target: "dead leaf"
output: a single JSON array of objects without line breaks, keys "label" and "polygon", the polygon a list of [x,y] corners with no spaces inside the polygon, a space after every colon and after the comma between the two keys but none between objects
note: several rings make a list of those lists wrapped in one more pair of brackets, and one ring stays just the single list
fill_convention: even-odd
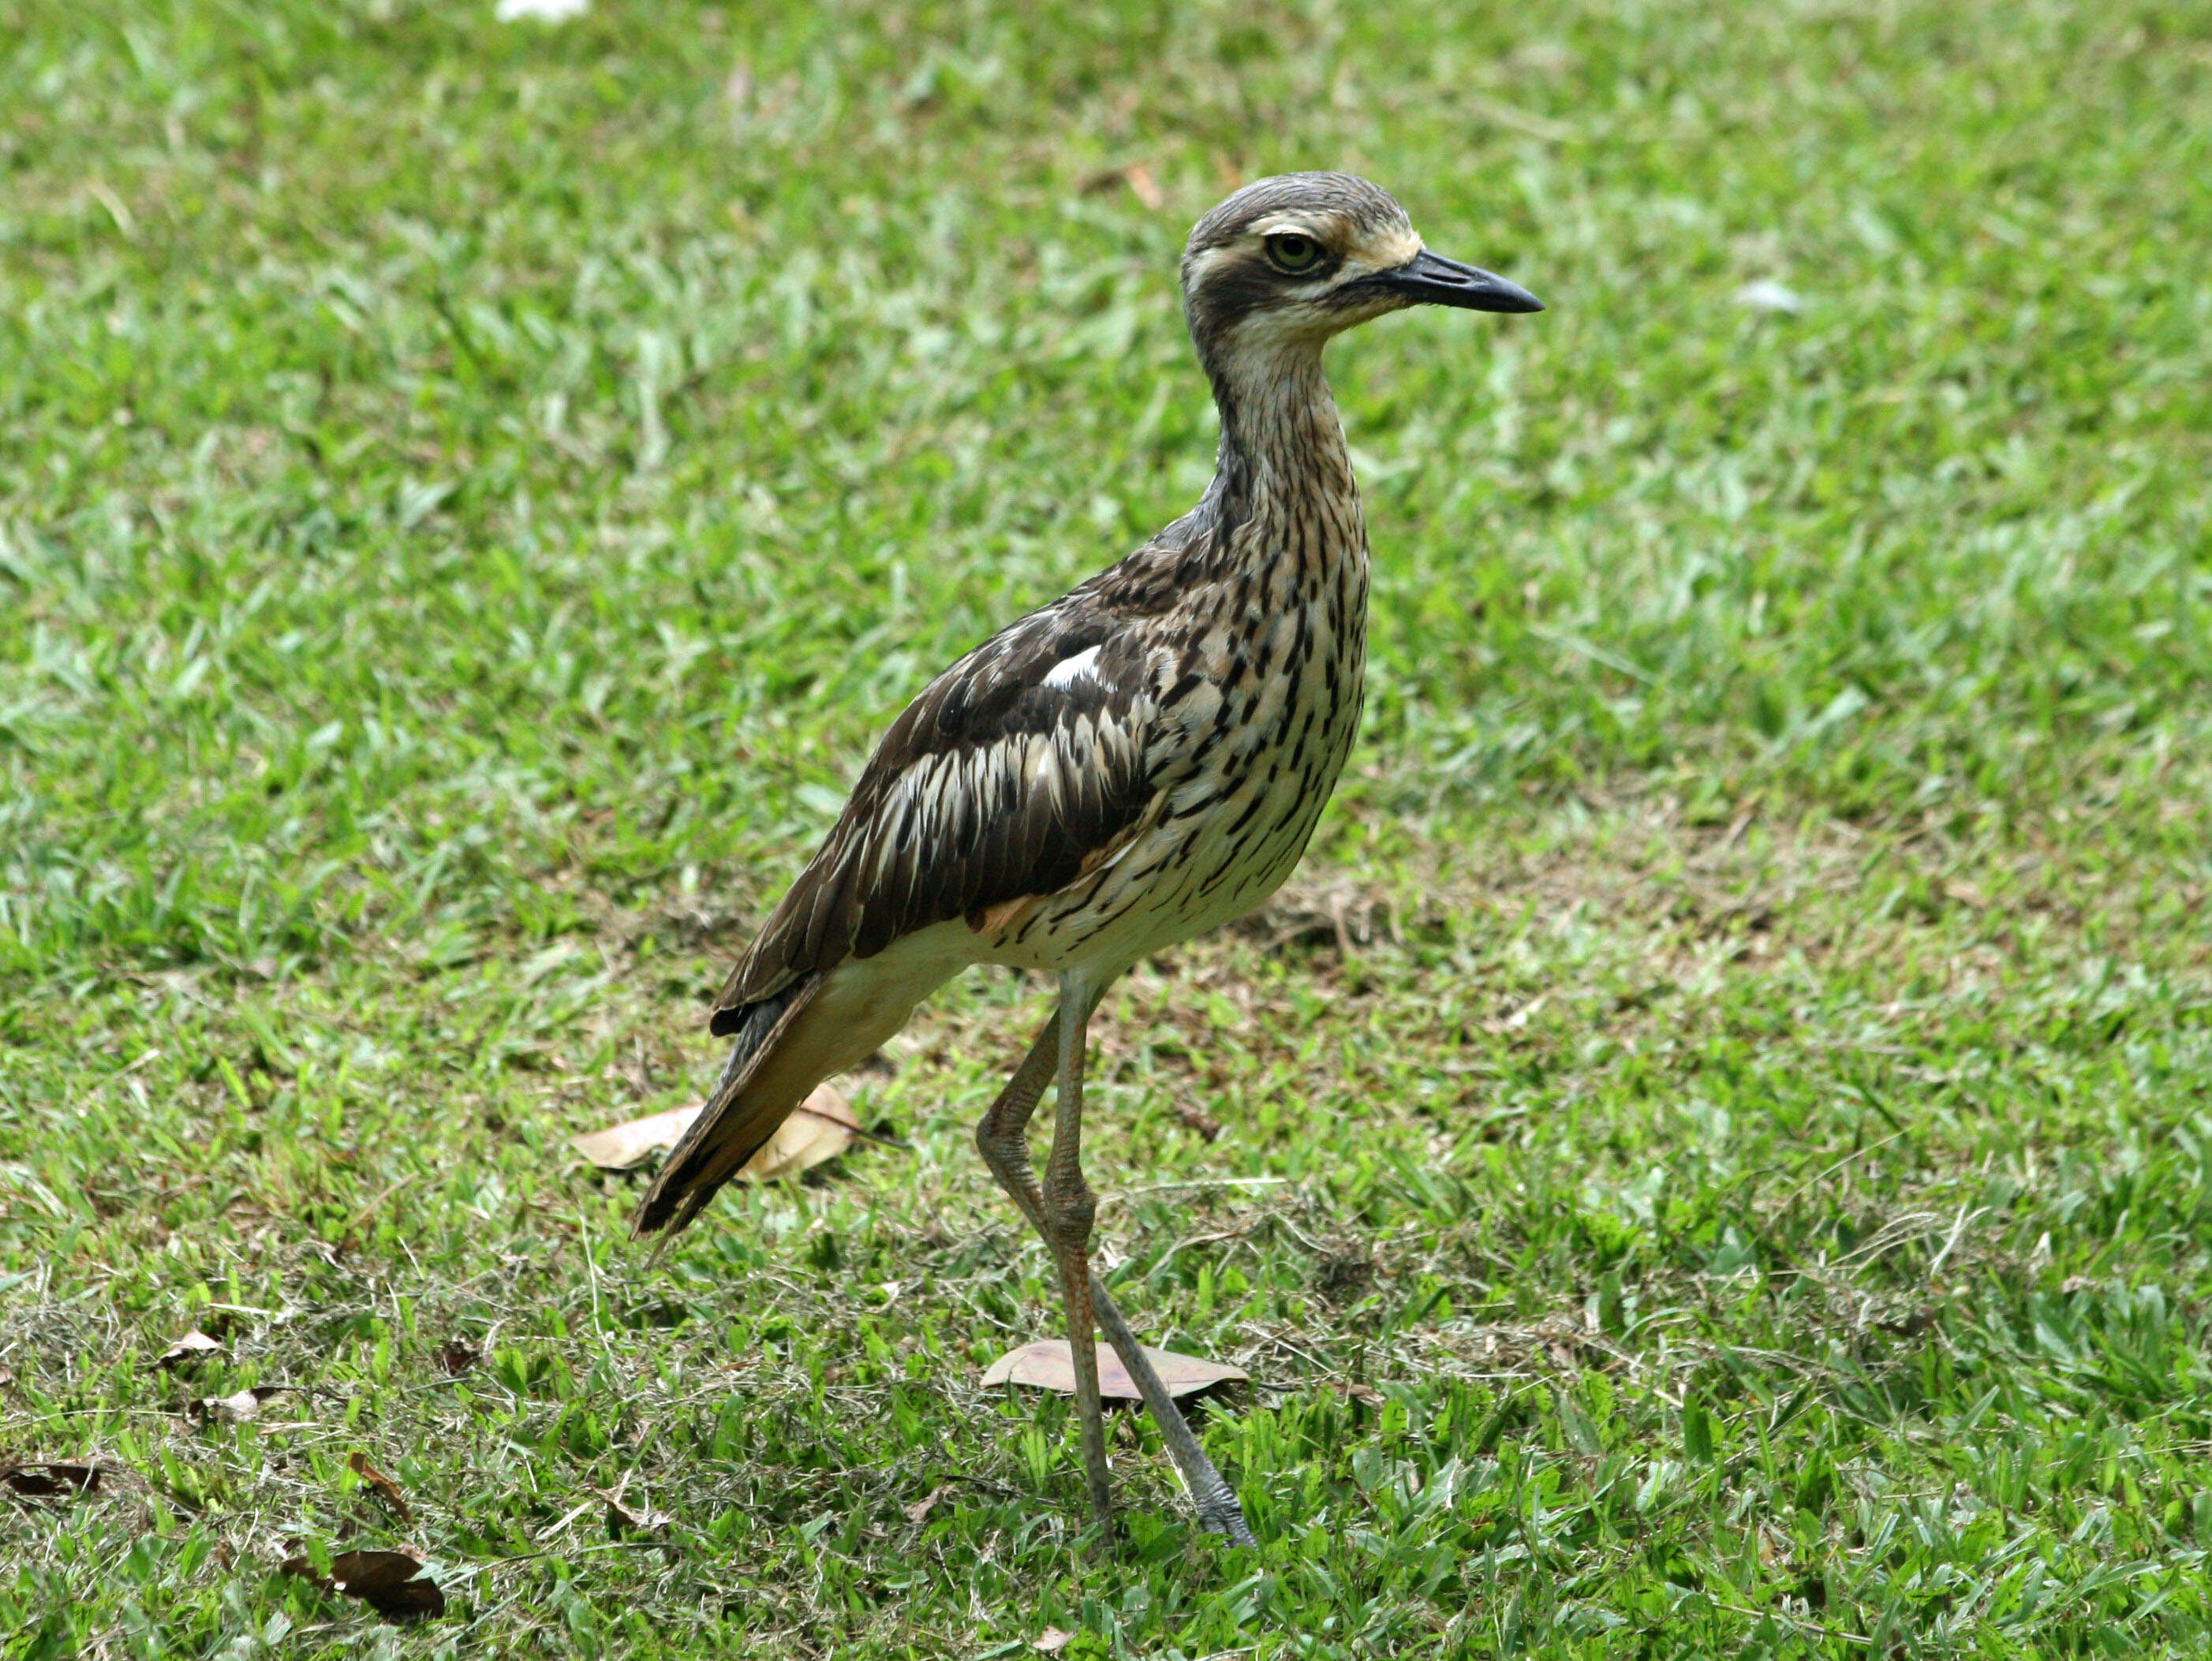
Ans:
[{"label": "dead leaf", "polygon": [[1222,1133],[1224,1127],[1218,1119],[1194,1102],[1177,1100],[1170,1104],[1170,1109],[1178,1120],[1209,1143],[1217,1140]]},{"label": "dead leaf", "polygon": [[188,1410],[193,1416],[229,1423],[248,1422],[257,1417],[262,1404],[287,1388],[282,1385],[258,1385],[242,1390],[229,1397],[203,1398],[190,1404]]},{"label": "dead leaf", "polygon": [[1164,195],[1145,162],[1138,161],[1095,173],[1083,180],[1079,187],[1085,194],[1102,194],[1119,185],[1126,185],[1144,208],[1150,211],[1158,211],[1164,203]]},{"label": "dead leaf", "polygon": [[[1062,1339],[1036,1341],[1000,1356],[981,1376],[983,1388],[1012,1382],[1073,1396],[1076,1389],[1071,1346]],[[1225,1382],[1249,1378],[1242,1368],[1146,1347],[1141,1352],[1150,1361],[1171,1397],[1181,1397],[1200,1392]],[[1109,1345],[1097,1345],[1101,1397],[1134,1401],[1142,1399],[1140,1391]]]},{"label": "dead leaf", "polygon": [[[737,1174],[739,1180],[763,1181],[801,1172],[844,1152],[861,1129],[846,1098],[832,1086],[824,1083],[816,1088]],[[571,1145],[580,1156],[603,1169],[628,1170],[675,1146],[700,1110],[695,1106],[664,1112],[571,1138]]]},{"label": "dead leaf", "polygon": [[926,1522],[931,1512],[941,1498],[951,1490],[951,1484],[941,1484],[935,1487],[922,1499],[902,1508],[905,1515],[911,1523],[918,1525]]},{"label": "dead leaf", "polygon": [[0,1471],[0,1483],[18,1496],[29,1499],[65,1498],[98,1493],[102,1474],[100,1466],[69,1464],[12,1465]]},{"label": "dead leaf", "polygon": [[1348,1381],[1337,1381],[1334,1386],[1344,1396],[1370,1407],[1380,1408],[1387,1403],[1387,1398],[1382,1392],[1370,1385]]},{"label": "dead leaf", "polygon": [[173,1369],[195,1363],[210,1355],[220,1352],[223,1347],[220,1342],[196,1328],[177,1340],[151,1364],[155,1369]]},{"label": "dead leaf", "polygon": [[481,1358],[478,1350],[459,1340],[452,1340],[444,1344],[437,1353],[436,1359],[441,1369],[449,1376],[458,1376],[478,1364]]},{"label": "dead leaf", "polygon": [[421,1556],[408,1550],[355,1550],[333,1555],[328,1579],[317,1573],[309,1557],[303,1555],[285,1560],[279,1572],[310,1580],[321,1587],[365,1601],[380,1614],[401,1622],[429,1618],[445,1613],[445,1598],[436,1580],[422,1573]]},{"label": "dead leaf", "polygon": [[1073,1641],[1075,1634],[1048,1626],[1032,1642],[1032,1647],[1037,1652],[1048,1654],[1057,1653]]},{"label": "dead leaf", "polygon": [[413,1522],[411,1512],[398,1483],[370,1464],[364,1452],[356,1450],[349,1455],[348,1468],[359,1478],[362,1484],[371,1489],[405,1522]]},{"label": "dead leaf", "polygon": [[676,1520],[672,1514],[626,1502],[623,1496],[623,1489],[608,1490],[594,1488],[587,1490],[606,1502],[608,1527],[612,1531],[646,1533],[657,1532],[671,1525]]},{"label": "dead leaf", "polygon": [[569,1143],[578,1155],[600,1168],[620,1171],[633,1168],[652,1155],[672,1149],[699,1110],[696,1106],[671,1110],[619,1124],[600,1131],[575,1135]]},{"label": "dead leaf", "polygon": [[739,1180],[767,1181],[801,1173],[847,1151],[860,1129],[848,1103],[840,1093],[826,1084],[817,1088],[737,1174]]}]

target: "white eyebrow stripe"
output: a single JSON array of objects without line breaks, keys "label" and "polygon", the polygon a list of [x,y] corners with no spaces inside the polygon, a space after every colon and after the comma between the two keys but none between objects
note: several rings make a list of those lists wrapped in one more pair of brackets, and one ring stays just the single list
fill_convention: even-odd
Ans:
[{"label": "white eyebrow stripe", "polygon": [[1346,227],[1340,217],[1333,214],[1315,215],[1295,211],[1281,211],[1255,221],[1249,227],[1250,233],[1262,237],[1285,232],[1302,234],[1323,241],[1342,236]]},{"label": "white eyebrow stripe", "polygon": [[1097,662],[1100,647],[1094,646],[1079,653],[1060,662],[1044,677],[1042,684],[1046,688],[1062,688],[1072,687],[1078,679],[1086,676],[1097,680]]},{"label": "white eyebrow stripe", "polygon": [[1346,263],[1347,266],[1358,265],[1369,270],[1391,270],[1408,263],[1424,252],[1425,243],[1418,233],[1409,230],[1388,233],[1350,252]]}]

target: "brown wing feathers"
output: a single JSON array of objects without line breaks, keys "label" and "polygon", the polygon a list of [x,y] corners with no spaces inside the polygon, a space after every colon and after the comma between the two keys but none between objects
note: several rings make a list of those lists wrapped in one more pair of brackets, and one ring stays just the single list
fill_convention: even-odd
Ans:
[{"label": "brown wing feathers", "polygon": [[[714,1031],[732,1031],[742,1007],[799,973],[829,969],[848,956],[871,957],[895,939],[953,917],[975,917],[1005,900],[1059,889],[1080,876],[1086,857],[1111,843],[1142,815],[1152,795],[1145,752],[1149,693],[1136,651],[1090,630],[1058,627],[1050,608],[1014,626],[942,674],[897,719],[871,760],[836,827],[732,973],[717,1003]],[[1087,671],[1049,682],[1055,670],[1094,651]]]},{"label": "brown wing feathers", "polygon": [[1146,751],[1151,702],[1146,667],[1133,646],[1107,634],[1096,616],[1073,627],[1060,616],[1064,601],[1015,624],[943,673],[898,718],[877,749],[824,844],[773,912],[726,983],[710,1021],[713,1033],[736,1040],[732,1058],[715,1092],[662,1169],[638,1211],[638,1231],[682,1228],[774,1131],[793,1103],[746,1100],[746,1090],[833,968],[849,957],[870,958],[901,937],[963,916],[981,930],[986,914],[1027,896],[1052,893],[1079,880],[1142,818],[1154,795]]},{"label": "brown wing feathers", "polygon": [[635,1232],[644,1234],[666,1227],[672,1234],[686,1226],[719,1188],[763,1145],[788,1113],[791,1102],[763,1102],[750,1114],[744,1110],[744,1091],[819,990],[823,976],[814,973],[797,978],[779,992],[747,1006],[730,1031],[737,1041],[716,1088],[670,1155],[641,1203],[634,1222]]}]

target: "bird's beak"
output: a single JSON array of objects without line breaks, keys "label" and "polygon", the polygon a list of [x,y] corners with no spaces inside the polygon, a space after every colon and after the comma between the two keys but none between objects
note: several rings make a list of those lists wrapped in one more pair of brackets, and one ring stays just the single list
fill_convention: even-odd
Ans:
[{"label": "bird's beak", "polygon": [[1361,281],[1363,285],[1396,295],[1408,303],[1424,303],[1498,312],[1522,313],[1544,311],[1544,304],[1525,289],[1493,273],[1424,251],[1403,265],[1376,273]]}]

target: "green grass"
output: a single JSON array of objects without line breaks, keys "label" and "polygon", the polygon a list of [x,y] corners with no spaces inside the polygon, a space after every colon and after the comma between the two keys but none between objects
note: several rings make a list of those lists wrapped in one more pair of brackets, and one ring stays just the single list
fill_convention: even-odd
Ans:
[{"label": "green grass", "polygon": [[[0,1511],[0,1654],[1013,1656],[1054,1625],[1079,1658],[2199,1656],[2212,1641],[2212,7],[1958,3],[1368,5],[689,7],[611,3],[566,27],[496,26],[489,3],[0,4],[0,1454],[101,1464],[99,1494]],[[805,1184],[731,1194],[657,1265],[625,1240],[633,1185],[579,1167],[568,1134],[690,1099],[715,1062],[700,1000],[822,830],[872,736],[936,666],[1184,508],[1206,478],[1212,428],[1170,286],[1187,225],[1237,179],[1311,165],[1356,168],[1396,190],[1433,246],[1523,280],[1553,306],[1539,318],[1395,318],[1334,349],[1377,553],[1370,720],[1297,890],[1254,923],[1131,976],[1098,1022],[1093,1169],[1115,1294],[1149,1337],[1251,1371],[1201,1428],[1253,1513],[1256,1553],[1190,1535],[1149,1423],[1116,1421],[1128,1539],[1091,1536],[1063,1405],[975,1388],[990,1356],[1053,1325],[1048,1265],[980,1171],[967,1132],[1048,1000],[1037,984],[981,977],[945,995],[856,1090],[912,1151],[865,1148]],[[273,1573],[284,1555],[406,1541],[430,1557],[450,1611],[404,1630]],[[676,1519],[659,1537],[614,1533],[592,1489],[618,1484]],[[286,1385],[251,1424],[202,1423],[182,1408],[256,1383]],[[148,1364],[195,1323],[226,1345],[189,1374]],[[405,1488],[402,1522],[346,1468],[357,1451]],[[1738,303],[1760,281],[1802,297],[1794,314]],[[1164,207],[1101,174],[1145,162]]]}]

